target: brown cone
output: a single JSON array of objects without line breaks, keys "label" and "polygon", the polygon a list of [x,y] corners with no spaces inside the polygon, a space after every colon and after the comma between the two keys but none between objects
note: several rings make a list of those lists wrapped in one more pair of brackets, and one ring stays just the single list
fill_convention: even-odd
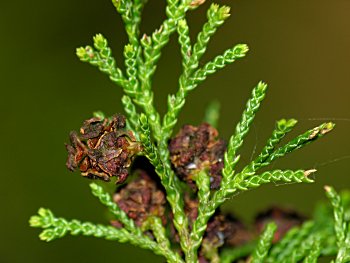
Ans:
[{"label": "brown cone", "polygon": [[92,179],[101,179],[105,181],[109,181],[111,177],[115,176],[117,178],[116,183],[120,183],[124,182],[128,175],[128,169],[135,154],[141,151],[141,146],[136,140],[131,131],[125,130],[125,117],[122,115],[114,115],[111,120],[98,118],[92,118],[85,121],[80,129],[80,134],[73,132],[70,133],[70,138],[71,144],[66,146],[68,153],[66,165],[69,170],[73,171],[78,168],[83,176]]},{"label": "brown cone", "polygon": [[141,226],[146,220],[150,216],[156,216],[161,218],[164,224],[166,223],[165,211],[166,199],[165,195],[162,189],[160,189],[155,181],[144,171],[140,171],[139,177],[135,180],[129,183],[124,187],[120,189],[115,194],[113,199],[124,212],[126,212],[129,217],[135,221],[136,225]]},{"label": "brown cone", "polygon": [[223,140],[218,138],[218,131],[207,123],[204,123],[197,127],[189,125],[185,125],[173,139],[169,143],[170,158],[177,175],[183,180],[187,182],[194,190],[196,187],[192,177],[195,173],[203,169],[207,169],[211,178],[211,188],[215,189],[219,188],[222,176],[221,171],[223,167],[223,159],[226,148],[226,144]]}]

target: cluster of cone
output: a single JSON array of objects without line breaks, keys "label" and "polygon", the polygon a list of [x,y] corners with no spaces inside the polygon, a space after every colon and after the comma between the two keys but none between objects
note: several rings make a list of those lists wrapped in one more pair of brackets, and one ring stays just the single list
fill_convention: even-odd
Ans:
[{"label": "cluster of cone", "polygon": [[[116,177],[116,182],[121,183],[125,181],[129,173],[129,169],[136,155],[142,151],[142,147],[131,131],[125,129],[125,117],[121,115],[115,115],[111,119],[103,118],[93,118],[85,121],[80,130],[80,134],[72,131],[70,135],[71,144],[66,146],[68,152],[67,167],[72,171],[79,169],[82,175],[89,178],[109,181],[111,177]],[[212,189],[218,189],[221,183],[224,153],[226,149],[226,142],[219,138],[217,130],[205,123],[197,127],[189,125],[185,125],[174,138],[169,141],[169,148],[170,156],[174,171],[181,180],[190,186],[192,193],[185,194],[185,211],[191,225],[197,218],[198,202],[194,197],[197,189],[192,177],[204,168],[208,172]],[[278,229],[275,234],[273,242],[277,242],[291,227],[302,224],[304,218],[294,211],[274,207],[257,215],[254,229],[249,229],[240,221],[232,215],[225,215],[218,210],[209,221],[207,227],[199,253],[199,259],[201,263],[209,262],[210,254],[224,247],[236,247],[244,244],[254,239],[263,229],[267,222],[274,221],[277,225]],[[134,221],[136,225],[141,227],[151,215],[159,217],[166,228],[173,243],[178,243],[179,239],[172,222],[172,215],[166,200],[166,194],[153,170],[147,169],[142,164],[134,167],[135,178],[117,189],[113,199],[119,206]],[[118,221],[111,221],[112,225],[119,228],[124,226]],[[148,233],[151,237],[153,233]]]}]

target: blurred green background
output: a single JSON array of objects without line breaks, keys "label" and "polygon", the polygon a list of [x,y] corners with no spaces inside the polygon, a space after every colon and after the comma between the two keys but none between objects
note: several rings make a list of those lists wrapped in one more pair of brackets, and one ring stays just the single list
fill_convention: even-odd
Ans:
[{"label": "blurred green background", "polygon": [[[91,196],[88,186],[89,181],[67,171],[65,167],[66,152],[64,146],[70,130],[79,128],[83,120],[89,118],[94,110],[101,110],[108,114],[122,111],[120,100],[122,94],[120,88],[115,86],[97,69],[82,63],[75,57],[75,47],[92,43],[92,36],[96,33],[103,33],[109,40],[116,58],[122,63],[122,50],[127,41],[121,21],[109,0],[70,0],[53,1],[34,0],[30,1],[3,1],[0,10],[1,39],[0,43],[1,109],[2,116],[1,133],[2,142],[1,151],[1,207],[0,262],[140,262],[165,262],[149,252],[126,245],[91,238],[68,237],[47,244],[38,240],[39,231],[28,227],[28,219],[41,206],[51,208],[57,216],[107,223],[104,208]],[[218,32],[211,42],[203,63],[236,43],[246,43],[251,47],[248,56],[212,76],[188,97],[188,102],[180,117],[180,123],[197,124],[201,121],[206,104],[213,98],[220,100],[222,107],[219,129],[222,136],[227,139],[233,131],[253,86],[261,79],[269,83],[269,91],[242,151],[243,162],[249,161],[255,148],[260,149],[271,132],[277,119],[293,117],[299,120],[299,125],[289,138],[326,120],[334,120],[337,125],[335,131],[321,140],[275,163],[274,168],[317,168],[316,183],[311,185],[265,186],[229,200],[224,208],[249,221],[257,211],[264,209],[270,204],[283,204],[297,208],[309,216],[314,206],[320,199],[324,199],[323,185],[330,184],[339,189],[350,188],[350,173],[349,169],[350,141],[349,137],[350,123],[350,51],[350,0],[306,0],[302,1],[252,0],[216,1],[231,6],[232,16]],[[167,93],[177,90],[177,80],[181,69],[180,54],[175,35],[164,50],[154,81],[156,106],[164,114]],[[150,0],[146,7],[142,27],[143,32],[149,33],[158,27],[164,17],[165,0]],[[211,1],[207,0],[206,4],[187,17],[194,38],[205,19],[205,12]]]}]

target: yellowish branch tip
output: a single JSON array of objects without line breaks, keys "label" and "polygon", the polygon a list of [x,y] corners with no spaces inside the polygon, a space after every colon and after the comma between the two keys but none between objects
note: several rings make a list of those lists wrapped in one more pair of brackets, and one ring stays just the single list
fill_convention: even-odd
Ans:
[{"label": "yellowish branch tip", "polygon": [[203,2],[204,4],[206,0],[193,0],[190,5],[192,7],[197,7],[203,4]]},{"label": "yellowish branch tip", "polygon": [[320,131],[322,135],[323,135],[331,131],[335,126],[335,124],[331,122],[327,123],[321,130],[322,131]]},{"label": "yellowish branch tip", "polygon": [[324,188],[326,192],[330,192],[331,191],[331,187],[327,185],[325,186],[324,187]]},{"label": "yellowish branch tip", "polygon": [[304,176],[307,177],[311,174],[316,172],[318,170],[314,169],[312,169],[304,171]]}]

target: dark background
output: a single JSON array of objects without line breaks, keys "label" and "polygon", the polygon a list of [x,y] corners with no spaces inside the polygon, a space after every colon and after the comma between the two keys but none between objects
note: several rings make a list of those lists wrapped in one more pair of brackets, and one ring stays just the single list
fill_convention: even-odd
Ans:
[{"label": "dark background", "polygon": [[[79,128],[83,120],[89,118],[94,110],[101,110],[109,115],[121,111],[121,89],[115,86],[97,69],[82,63],[75,57],[75,47],[92,43],[92,35],[101,32],[106,36],[120,65],[122,64],[122,51],[126,38],[120,19],[109,0],[70,0],[53,1],[34,0],[30,1],[2,1],[0,9],[0,31],[1,131],[1,206],[0,262],[140,262],[164,262],[150,252],[122,244],[85,237],[68,237],[46,244],[38,239],[39,230],[28,227],[28,219],[40,206],[51,208],[57,216],[107,223],[105,209],[90,194],[88,185],[89,181],[67,171],[65,167],[66,152],[64,146],[70,130]],[[222,107],[219,129],[222,136],[229,139],[253,87],[260,79],[269,83],[269,91],[242,151],[242,162],[249,161],[254,148],[261,149],[273,128],[276,119],[293,117],[299,120],[299,124],[289,138],[317,125],[324,120],[334,120],[337,125],[333,133],[317,142],[274,163],[274,168],[317,168],[316,183],[311,185],[264,186],[259,189],[245,193],[227,202],[224,207],[250,222],[256,212],[276,203],[295,207],[309,216],[314,206],[320,199],[324,199],[323,185],[330,184],[339,189],[350,188],[349,171],[350,141],[349,137],[350,119],[349,63],[350,59],[350,0],[263,1],[253,0],[216,1],[231,6],[232,16],[218,32],[211,42],[203,63],[237,43],[246,43],[251,47],[248,56],[212,76],[202,85],[189,95],[188,102],[180,116],[180,124],[188,123],[197,124],[201,121],[206,104],[213,98],[220,99]],[[180,54],[175,35],[164,50],[154,81],[155,101],[160,112],[164,113],[167,93],[177,90],[177,79],[181,71]],[[142,31],[149,33],[159,26],[164,16],[165,0],[151,0],[145,9]],[[211,1],[188,15],[189,24],[194,38],[205,19],[205,12]]]}]

